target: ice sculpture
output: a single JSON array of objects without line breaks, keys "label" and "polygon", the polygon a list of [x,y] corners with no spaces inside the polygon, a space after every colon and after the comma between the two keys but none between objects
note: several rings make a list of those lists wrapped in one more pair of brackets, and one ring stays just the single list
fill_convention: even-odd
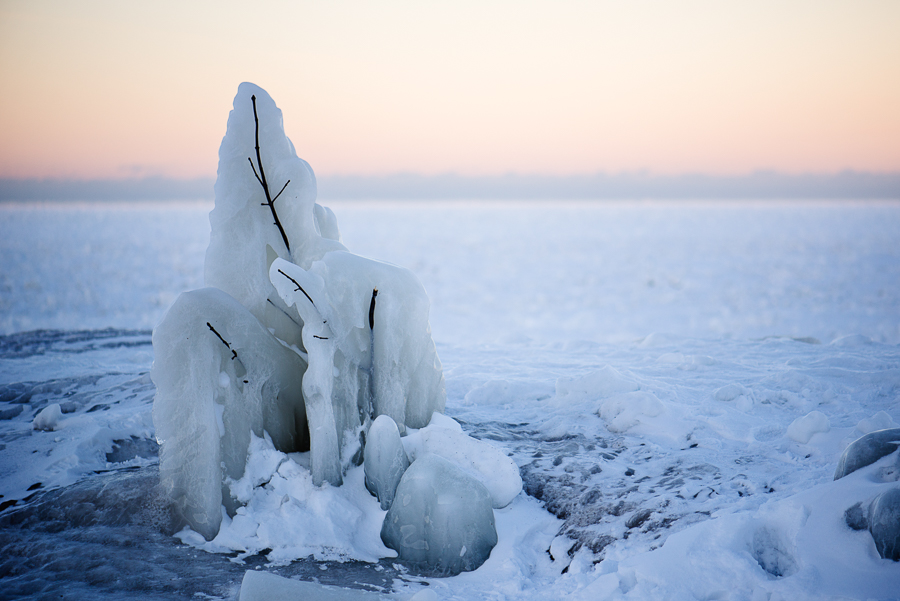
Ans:
[{"label": "ice sculpture", "polygon": [[310,166],[298,156],[284,132],[281,113],[266,91],[248,82],[240,85],[219,152],[215,207],[210,216],[211,232],[205,267],[206,289],[181,294],[153,333],[155,360],[151,375],[157,387],[153,416],[159,442],[161,483],[186,523],[209,540],[218,532],[222,505],[231,516],[239,503],[227,485],[242,478],[252,431],[258,438],[268,433],[278,451],[309,451],[313,482],[340,485],[346,468],[361,462],[366,430],[378,415],[390,415],[401,432],[426,425],[434,412],[444,411],[445,396],[442,372],[428,326],[429,301],[422,286],[409,270],[353,255],[342,245],[334,213],[316,203],[316,182]]},{"label": "ice sculpture", "polygon": [[400,559],[427,570],[445,574],[453,574],[478,568],[487,559],[498,540],[494,519],[491,495],[479,481],[446,459],[434,454],[425,454],[414,461],[401,478],[395,497],[382,526],[381,537],[385,544],[398,552]]}]

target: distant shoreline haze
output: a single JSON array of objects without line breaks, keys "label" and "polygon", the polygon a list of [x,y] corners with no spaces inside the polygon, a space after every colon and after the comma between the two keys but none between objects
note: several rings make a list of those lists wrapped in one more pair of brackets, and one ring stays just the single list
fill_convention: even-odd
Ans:
[{"label": "distant shoreline haze", "polygon": [[[699,174],[657,175],[642,173],[603,174],[562,176],[509,174],[497,176],[484,176],[397,174],[381,176],[337,175],[318,177],[318,197],[323,200],[486,199],[554,200],[635,199],[900,199],[900,172],[879,173],[848,171],[838,173],[793,175],[770,171],[760,171],[745,175],[725,176]],[[213,178],[181,179],[150,177],[112,180],[30,179],[0,178],[0,201],[79,200],[149,200],[214,199]]]}]

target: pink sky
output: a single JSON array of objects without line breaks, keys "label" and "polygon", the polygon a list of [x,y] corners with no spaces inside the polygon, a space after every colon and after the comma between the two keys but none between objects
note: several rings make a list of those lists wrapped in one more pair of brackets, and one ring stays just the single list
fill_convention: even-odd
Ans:
[{"label": "pink sky", "polygon": [[900,171],[900,1],[697,2],[329,2],[159,2],[0,0],[0,177],[118,178],[135,176],[212,177],[233,96],[240,81],[252,81],[267,89],[284,112],[288,136],[318,174],[458,173],[469,175],[517,173],[564,174],[645,170],[655,173],[741,174],[764,168],[787,172]]}]

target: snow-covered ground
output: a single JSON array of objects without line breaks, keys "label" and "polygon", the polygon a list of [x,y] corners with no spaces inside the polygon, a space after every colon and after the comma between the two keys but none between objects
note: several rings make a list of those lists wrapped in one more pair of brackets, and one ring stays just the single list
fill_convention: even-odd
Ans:
[{"label": "snow-covered ground", "polygon": [[[833,483],[834,468],[845,445],[866,432],[900,423],[900,203],[695,203],[331,202],[349,250],[410,268],[421,279],[432,301],[431,324],[447,382],[447,411],[470,434],[504,448],[519,466],[526,490],[509,507],[496,511],[499,543],[481,569],[452,578],[421,578],[387,558],[375,563],[334,560],[364,555],[378,529],[362,523],[355,538],[344,529],[321,535],[313,559],[275,566],[278,553],[245,558],[207,553],[166,534],[168,515],[155,493],[156,449],[150,410],[154,390],[148,376],[152,355],[149,332],[180,292],[201,287],[211,204],[0,204],[0,535],[0,597],[60,595],[84,598],[234,598],[246,569],[266,569],[288,576],[359,589],[411,595],[426,581],[440,599],[705,599],[898,598],[900,564],[879,558],[869,533],[845,526],[844,510],[898,484],[895,455]],[[307,507],[370,501],[310,488]]]}]

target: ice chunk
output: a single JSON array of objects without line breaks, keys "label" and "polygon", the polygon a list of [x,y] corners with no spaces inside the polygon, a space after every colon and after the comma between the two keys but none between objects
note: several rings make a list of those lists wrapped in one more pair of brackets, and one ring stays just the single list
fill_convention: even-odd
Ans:
[{"label": "ice chunk", "polygon": [[620,374],[617,370],[607,365],[601,369],[578,378],[559,378],[556,383],[556,398],[575,402],[583,400],[593,400],[608,397],[616,394],[636,391],[640,389],[638,384]]},{"label": "ice chunk", "polygon": [[722,387],[716,390],[713,395],[716,400],[725,402],[732,401],[746,394],[746,390],[741,384],[733,383]]},{"label": "ice chunk", "polygon": [[868,521],[869,530],[874,540],[879,554],[882,558],[900,561],[900,488],[892,488],[875,498],[869,508]]},{"label": "ice chunk", "polygon": [[439,455],[481,482],[491,495],[491,500],[493,508],[502,508],[509,504],[522,489],[523,485],[518,466],[501,450],[486,442],[471,437],[464,433],[458,423],[450,417],[436,413],[428,426],[404,438],[403,443],[411,459],[415,461],[420,457],[429,453]]},{"label": "ice chunk", "polygon": [[415,460],[403,476],[397,489],[395,499],[385,518],[381,532],[381,537],[385,545],[397,551],[400,559],[420,568],[443,574],[452,574],[477,569],[489,556],[498,539],[489,492],[479,481],[442,457],[434,454],[425,454]]},{"label": "ice chunk", "polygon": [[350,589],[324,585],[315,582],[303,581],[283,577],[271,572],[248,570],[243,577],[238,601],[293,601],[297,600],[316,601],[438,601],[438,595],[431,590],[424,588],[412,596],[405,594],[388,594],[356,589]]},{"label": "ice chunk", "polygon": [[277,449],[286,452],[307,450],[309,446],[305,407],[301,392],[301,383],[306,364],[299,355],[276,340],[249,311],[224,292],[211,288],[182,293],[153,333],[153,345],[157,352],[151,372],[157,391],[153,408],[153,418],[160,447],[160,475],[162,484],[180,514],[192,528],[209,539],[216,535],[221,519],[222,502],[233,512],[236,503],[223,488],[225,476],[237,481],[243,474],[252,432],[261,437],[266,430]]},{"label": "ice chunk", "polygon": [[895,425],[894,421],[888,413],[884,411],[879,411],[871,417],[860,420],[857,425],[857,429],[865,435],[874,431],[893,428]]},{"label": "ice chunk", "polygon": [[239,601],[282,601],[302,599],[313,601],[347,601],[364,600],[376,601],[398,598],[393,595],[384,595],[372,592],[327,586],[313,582],[301,581],[287,578],[263,571],[247,570],[243,578],[240,590]]},{"label": "ice chunk", "polygon": [[830,429],[830,424],[827,416],[818,411],[812,411],[806,415],[796,419],[787,427],[787,436],[796,442],[803,444],[807,444],[814,434],[828,432]]},{"label": "ice chunk", "polygon": [[34,430],[49,431],[55,431],[59,426],[59,421],[62,416],[61,406],[57,403],[53,403],[41,410],[35,417],[32,424]]},{"label": "ice chunk", "polygon": [[900,446],[900,427],[872,432],[861,437],[850,444],[844,451],[838,463],[835,474],[834,479],[839,479],[861,468],[871,464],[879,459],[892,453]]},{"label": "ice chunk", "polygon": [[665,407],[658,397],[649,392],[637,391],[615,395],[602,401],[599,405],[598,414],[606,423],[609,432],[624,432],[647,421],[647,418],[657,417],[665,411]]},{"label": "ice chunk", "polygon": [[396,423],[388,415],[381,415],[376,418],[370,427],[366,441],[364,465],[365,473],[365,482],[367,489],[377,497],[383,510],[387,510],[393,502],[396,489],[403,474],[409,466],[409,461],[403,446]]}]

